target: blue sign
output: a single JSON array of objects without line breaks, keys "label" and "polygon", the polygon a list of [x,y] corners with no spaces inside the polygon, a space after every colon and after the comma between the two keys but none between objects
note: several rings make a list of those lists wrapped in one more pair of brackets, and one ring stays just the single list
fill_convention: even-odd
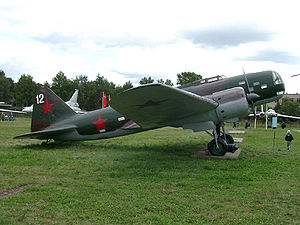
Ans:
[{"label": "blue sign", "polygon": [[272,117],[272,127],[273,129],[277,128],[277,117]]}]

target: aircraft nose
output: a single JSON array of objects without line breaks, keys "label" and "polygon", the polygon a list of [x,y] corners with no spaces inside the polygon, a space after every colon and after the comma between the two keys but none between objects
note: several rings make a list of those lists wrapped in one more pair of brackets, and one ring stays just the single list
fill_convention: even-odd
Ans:
[{"label": "aircraft nose", "polygon": [[280,83],[282,84],[277,84],[276,87],[276,94],[282,96],[283,96],[283,95],[285,92],[285,87],[284,83]]}]

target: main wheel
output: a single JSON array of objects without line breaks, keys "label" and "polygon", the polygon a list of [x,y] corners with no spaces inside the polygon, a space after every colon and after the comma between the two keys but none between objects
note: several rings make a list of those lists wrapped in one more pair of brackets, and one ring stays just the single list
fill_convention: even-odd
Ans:
[{"label": "main wheel", "polygon": [[[225,134],[226,136],[226,140],[227,144],[233,144],[234,142],[234,140],[232,136],[228,134]],[[220,137],[225,140],[224,134]]]},{"label": "main wheel", "polygon": [[224,139],[220,138],[218,138],[218,148],[215,141],[216,140],[212,140],[212,141],[208,143],[208,149],[212,155],[219,156],[224,156],[226,154],[227,150],[227,144]]}]

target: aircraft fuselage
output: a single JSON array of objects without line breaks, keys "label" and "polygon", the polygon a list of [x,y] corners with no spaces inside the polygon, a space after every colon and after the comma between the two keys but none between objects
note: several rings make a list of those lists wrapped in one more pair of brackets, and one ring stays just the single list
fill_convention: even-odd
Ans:
[{"label": "aircraft fuselage", "polygon": [[[246,74],[218,80],[209,82],[210,77],[205,83],[206,78],[189,84],[181,86],[179,88],[196,94],[202,96],[209,96],[216,92],[217,92],[235,87],[242,87],[247,95],[251,98],[251,94],[257,94],[253,97],[253,101],[255,105],[259,105],[270,102],[280,99],[284,95],[285,87],[279,74],[274,71],[262,71],[264,72],[250,73]],[[249,89],[245,80],[245,75],[249,84]],[[200,81],[204,81],[203,83]],[[250,88],[250,94],[249,92]]]}]

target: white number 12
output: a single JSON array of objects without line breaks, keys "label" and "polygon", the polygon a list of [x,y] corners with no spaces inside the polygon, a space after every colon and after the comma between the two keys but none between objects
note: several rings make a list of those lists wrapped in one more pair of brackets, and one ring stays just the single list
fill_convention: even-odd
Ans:
[{"label": "white number 12", "polygon": [[44,102],[44,94],[38,94],[40,95],[36,95],[36,98],[37,104],[43,104]]}]

